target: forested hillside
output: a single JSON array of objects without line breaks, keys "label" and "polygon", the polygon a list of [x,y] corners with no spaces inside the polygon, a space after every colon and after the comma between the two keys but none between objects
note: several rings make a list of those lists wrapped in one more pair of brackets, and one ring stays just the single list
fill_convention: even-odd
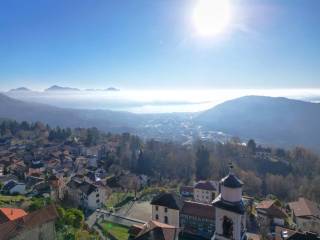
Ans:
[{"label": "forested hillside", "polygon": [[319,151],[320,139],[319,137],[320,133],[319,123],[320,117],[320,104],[283,98],[279,98],[259,96],[247,96],[228,101],[221,104],[198,115],[195,119],[195,123],[201,125],[206,129],[220,131],[243,138],[253,138],[260,142],[271,144],[276,146],[291,147],[301,145]]}]

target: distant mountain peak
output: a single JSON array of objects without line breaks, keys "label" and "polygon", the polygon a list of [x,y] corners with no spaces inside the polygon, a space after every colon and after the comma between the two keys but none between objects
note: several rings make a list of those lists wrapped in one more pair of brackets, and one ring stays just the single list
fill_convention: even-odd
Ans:
[{"label": "distant mountain peak", "polygon": [[31,91],[31,90],[25,87],[20,87],[13,89],[9,90],[9,92],[13,92],[26,91]]},{"label": "distant mountain peak", "polygon": [[114,87],[110,87],[106,89],[104,90],[106,91],[120,91],[120,89]]},{"label": "distant mountain peak", "polygon": [[76,88],[67,87],[63,87],[56,85],[54,85],[50,87],[44,90],[47,91],[80,91],[80,90]]}]

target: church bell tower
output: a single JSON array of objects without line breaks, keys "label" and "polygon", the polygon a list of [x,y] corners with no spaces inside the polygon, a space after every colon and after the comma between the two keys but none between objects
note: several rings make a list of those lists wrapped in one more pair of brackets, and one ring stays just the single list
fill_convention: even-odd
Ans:
[{"label": "church bell tower", "polygon": [[220,181],[220,193],[217,198],[212,202],[215,207],[216,217],[216,224],[215,233],[211,240],[242,240],[246,239],[245,232],[245,210],[242,198],[242,189],[243,183],[237,178],[233,172],[233,166],[230,164],[229,174]]}]

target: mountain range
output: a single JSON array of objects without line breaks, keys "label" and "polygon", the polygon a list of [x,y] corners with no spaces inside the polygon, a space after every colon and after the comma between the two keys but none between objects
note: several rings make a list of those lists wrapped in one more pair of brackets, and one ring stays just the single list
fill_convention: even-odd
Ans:
[{"label": "mountain range", "polygon": [[[56,85],[54,85],[44,90],[44,92],[49,92],[53,91],[57,92],[61,91],[64,92],[68,92],[81,91],[80,89],[76,88],[68,87],[64,87]],[[31,89],[24,87],[19,87],[17,88],[11,89],[7,92],[28,92],[32,91]],[[85,89],[85,91],[120,91],[120,89],[113,87],[109,87],[105,89]]]},{"label": "mountain range", "polygon": [[9,92],[26,92],[31,91],[31,90],[25,87],[20,87],[13,89],[9,90]]},{"label": "mountain range", "polygon": [[320,104],[289,99],[258,96],[247,96],[224,102],[206,111],[200,112],[193,114],[188,113],[156,114],[136,114],[127,112],[104,110],[97,110],[75,109],[60,108],[37,103],[26,102],[14,99],[3,94],[0,94],[0,118],[8,118],[20,121],[41,121],[52,126],[71,127],[96,127],[104,131],[117,132],[130,132],[144,137],[161,139],[180,140],[194,139],[203,136],[204,133],[213,131],[222,132],[234,136],[238,136],[243,139],[253,138],[260,143],[282,147],[289,147],[300,145],[307,147],[320,152],[320,129],[319,125],[320,115]]},{"label": "mountain range", "polygon": [[0,94],[0,118],[4,118],[13,119],[19,121],[28,121],[32,122],[39,121],[46,123],[52,126],[71,127],[96,127],[102,130],[107,131],[119,132],[126,131],[131,131],[132,126],[137,126],[138,124],[139,117],[133,114],[126,112],[116,112],[105,110],[83,110],[60,108],[48,105],[37,103],[20,101],[7,96],[3,94]]},{"label": "mountain range", "polygon": [[67,87],[63,87],[55,85],[52,86],[44,90],[45,91],[80,91],[80,89],[76,88]]}]

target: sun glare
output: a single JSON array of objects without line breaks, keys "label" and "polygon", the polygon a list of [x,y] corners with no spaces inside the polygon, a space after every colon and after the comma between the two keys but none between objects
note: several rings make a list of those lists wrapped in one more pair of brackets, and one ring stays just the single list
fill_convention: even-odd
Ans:
[{"label": "sun glare", "polygon": [[198,1],[194,9],[193,16],[193,22],[196,32],[201,36],[211,36],[219,34],[225,31],[230,22],[231,18],[231,8],[229,0],[198,0]]}]

